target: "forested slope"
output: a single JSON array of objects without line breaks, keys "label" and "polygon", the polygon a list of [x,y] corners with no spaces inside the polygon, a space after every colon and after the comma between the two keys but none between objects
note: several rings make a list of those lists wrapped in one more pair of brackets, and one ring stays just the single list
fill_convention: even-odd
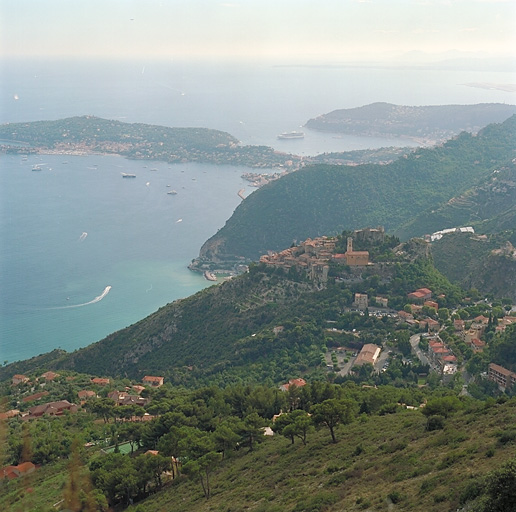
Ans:
[{"label": "forested slope", "polygon": [[398,229],[407,237],[425,234],[416,227],[400,229],[412,218],[429,209],[435,209],[452,198],[464,192],[514,157],[516,120],[515,115],[503,123],[490,125],[474,136],[466,132],[440,146],[429,149],[421,149],[388,165],[332,166],[319,165],[306,168],[290,174],[259,189],[239,205],[224,227],[206,242],[200,250],[199,262],[246,259],[253,260],[270,250],[280,250],[293,242],[324,234],[334,234],[346,229],[354,229],[366,226],[384,225],[387,230],[395,233]]}]

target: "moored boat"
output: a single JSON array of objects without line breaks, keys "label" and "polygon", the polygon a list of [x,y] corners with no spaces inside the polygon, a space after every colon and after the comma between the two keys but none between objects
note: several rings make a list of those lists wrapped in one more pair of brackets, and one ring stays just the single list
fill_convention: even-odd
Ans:
[{"label": "moored boat", "polygon": [[304,133],[302,132],[292,131],[294,132],[284,132],[279,135],[278,134],[278,139],[303,139],[304,137]]}]

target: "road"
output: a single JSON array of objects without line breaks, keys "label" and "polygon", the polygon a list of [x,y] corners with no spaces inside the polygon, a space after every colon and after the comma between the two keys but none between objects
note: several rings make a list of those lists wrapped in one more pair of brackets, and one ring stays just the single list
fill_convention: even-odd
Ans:
[{"label": "road", "polygon": [[410,343],[412,347],[413,352],[417,355],[418,359],[424,364],[429,365],[432,370],[436,371],[435,365],[431,362],[427,356],[424,351],[422,351],[419,347],[420,334],[415,334],[410,337]]}]

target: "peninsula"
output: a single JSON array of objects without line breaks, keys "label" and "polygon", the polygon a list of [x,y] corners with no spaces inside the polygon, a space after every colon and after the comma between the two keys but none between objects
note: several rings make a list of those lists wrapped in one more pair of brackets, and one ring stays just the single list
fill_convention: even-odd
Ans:
[{"label": "peninsula", "polygon": [[239,165],[255,168],[281,168],[296,169],[302,161],[301,157],[280,152],[265,146],[242,146],[236,138],[225,132],[203,128],[175,128],[137,123],[127,123],[90,116],[82,116],[53,121],[41,121],[22,123],[11,123],[0,125],[0,150],[9,153],[67,154],[71,155],[98,154],[114,154],[133,159],[166,161],[170,163],[197,162],[216,164]]},{"label": "peninsula", "polygon": [[445,140],[463,131],[475,133],[488,124],[502,122],[516,113],[516,106],[498,103],[488,103],[472,105],[454,105],[410,106],[398,105],[382,102],[378,102],[356,108],[338,109],[309,120],[306,124],[307,128],[314,130],[363,136],[411,138],[425,145]]}]

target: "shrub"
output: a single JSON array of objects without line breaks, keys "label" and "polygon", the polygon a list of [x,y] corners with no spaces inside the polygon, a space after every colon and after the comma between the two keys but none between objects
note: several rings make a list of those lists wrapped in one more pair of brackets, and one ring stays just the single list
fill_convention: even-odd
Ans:
[{"label": "shrub", "polygon": [[387,496],[393,504],[395,504],[399,503],[402,499],[403,498],[400,492],[398,491],[394,491],[390,493]]},{"label": "shrub", "polygon": [[428,417],[426,426],[426,430],[429,431],[441,430],[444,428],[444,424],[445,418],[441,415],[434,415]]}]

